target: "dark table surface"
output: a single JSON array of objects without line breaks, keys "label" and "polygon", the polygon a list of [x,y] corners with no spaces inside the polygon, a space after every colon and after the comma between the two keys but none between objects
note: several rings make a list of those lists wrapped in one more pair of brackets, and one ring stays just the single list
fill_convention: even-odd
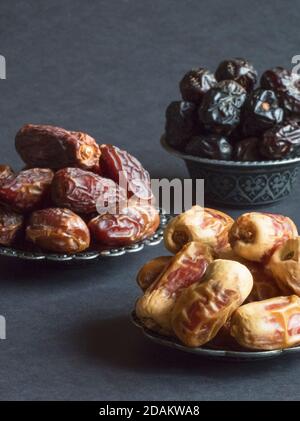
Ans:
[{"label": "dark table surface", "polygon": [[[299,52],[299,1],[277,1],[189,0],[183,1],[165,0],[63,1],[53,0],[49,2],[0,0],[0,53],[7,59],[7,80],[1,80],[1,162],[11,162],[17,168],[23,166],[14,149],[14,136],[18,128],[26,122],[53,124],[88,132],[102,142],[117,144],[135,154],[151,172],[153,177],[187,177],[185,166],[162,150],[158,141],[163,129],[165,107],[170,101],[179,97],[177,83],[185,71],[192,67],[203,65],[214,69],[221,59],[236,56],[246,56],[254,62],[259,70],[276,65],[291,66],[291,57]],[[162,245],[133,254],[74,269],[67,269],[0,259],[0,313],[7,318],[7,339],[0,342],[0,399],[79,399],[83,400],[120,399],[144,400],[159,399],[220,400],[237,399],[300,399],[300,356],[285,357],[263,362],[247,363],[209,361],[152,344],[131,324],[129,315],[139,291],[135,283],[136,270],[146,261],[165,252]],[[271,209],[290,216],[299,224],[299,187],[292,196]],[[229,211],[234,216],[240,211]]]}]

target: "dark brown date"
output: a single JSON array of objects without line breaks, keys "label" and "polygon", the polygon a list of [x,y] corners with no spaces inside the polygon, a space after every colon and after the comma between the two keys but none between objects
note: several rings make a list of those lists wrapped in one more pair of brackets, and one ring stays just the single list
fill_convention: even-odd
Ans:
[{"label": "dark brown date", "polygon": [[214,74],[207,69],[203,68],[197,68],[189,71],[185,74],[179,85],[181,94],[184,101],[194,102],[199,104],[200,103],[205,92],[206,92],[213,86],[217,84]]},{"label": "dark brown date", "polygon": [[258,161],[262,159],[262,157],[259,151],[259,144],[260,140],[258,138],[254,137],[250,137],[240,141],[235,144],[234,155],[234,159],[238,161]]},{"label": "dark brown date", "polygon": [[[115,205],[117,208],[119,204],[127,199],[125,191],[120,188],[112,179],[105,178],[91,172],[82,170],[78,168],[66,168],[56,172],[51,187],[52,199],[57,206],[68,208],[77,213],[88,214],[97,212],[97,209]],[[101,199],[101,204],[97,202]]]},{"label": "dark brown date", "polygon": [[14,177],[6,179],[0,186],[0,202],[11,207],[14,210],[22,212],[27,212],[39,207],[42,206],[47,197],[50,190],[50,186],[54,175],[50,169],[33,168],[28,170],[22,171]]},{"label": "dark brown date", "polygon": [[71,132],[58,127],[47,125],[33,125],[29,124],[22,127],[18,132],[15,139],[16,150],[26,164],[30,167],[43,167],[57,169],[70,166],[73,166],[91,170],[97,169],[99,165],[100,151],[99,146],[91,136],[81,132]]},{"label": "dark brown date", "polygon": [[88,224],[93,239],[99,244],[107,246],[118,247],[129,245],[141,240],[153,234],[156,230],[159,224],[159,216],[155,208],[150,205],[139,206],[137,205],[133,205],[122,209],[121,213],[113,215],[109,213],[95,217]]},{"label": "dark brown date", "polygon": [[[127,190],[128,197],[130,197],[134,194],[138,198],[144,200],[150,200],[152,196],[150,177],[149,173],[145,170],[140,162],[130,154],[124,150],[122,150],[115,146],[111,145],[101,145],[100,170],[101,175],[111,179],[117,183],[122,185]],[[121,182],[120,177],[124,180]],[[123,185],[123,183],[128,185]]]},{"label": "dark brown date", "polygon": [[6,246],[10,246],[15,240],[18,236],[22,230],[24,220],[23,216],[11,210],[7,209],[3,207],[0,207],[0,244]]},{"label": "dark brown date", "polygon": [[0,183],[2,183],[9,178],[13,177],[15,175],[14,172],[10,166],[6,165],[0,165]]},{"label": "dark brown date", "polygon": [[260,152],[263,156],[268,159],[281,159],[290,157],[295,154],[298,155],[300,148],[300,127],[297,125],[290,125],[283,126],[275,126],[264,133],[262,141],[260,147]]},{"label": "dark brown date", "polygon": [[34,212],[30,218],[29,224],[26,229],[26,239],[43,249],[59,253],[78,253],[88,248],[90,243],[90,234],[86,223],[77,215],[68,209],[56,208],[49,208]]}]

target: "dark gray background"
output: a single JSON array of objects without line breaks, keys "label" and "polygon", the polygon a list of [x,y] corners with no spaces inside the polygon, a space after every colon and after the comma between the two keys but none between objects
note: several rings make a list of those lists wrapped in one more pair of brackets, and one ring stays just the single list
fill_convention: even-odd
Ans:
[{"label": "dark gray background", "polygon": [[[88,132],[101,142],[114,143],[136,155],[151,172],[153,177],[184,177],[188,175],[183,164],[161,150],[159,140],[164,125],[164,109],[171,100],[178,98],[177,82],[187,69],[201,64],[213,69],[222,58],[245,55],[256,64],[259,70],[276,65],[290,66],[291,56],[300,54],[299,31],[299,1],[152,0],[26,1],[0,0],[0,53],[7,58],[7,80],[1,80],[1,162],[11,162],[19,169],[22,164],[14,150],[14,134],[23,123],[48,123]],[[161,245],[141,253],[101,262],[97,265],[68,270],[19,264],[9,260],[0,260],[0,313],[7,318],[7,341],[0,341],[0,399],[147,399],[188,399],[192,400],[239,399],[298,399],[300,383],[300,358],[296,356],[258,363],[236,363],[208,361],[157,346],[147,341],[129,320],[129,313],[139,292],[135,284],[135,274],[142,263],[165,252]],[[299,223],[299,187],[290,199],[271,209],[291,216]]]}]

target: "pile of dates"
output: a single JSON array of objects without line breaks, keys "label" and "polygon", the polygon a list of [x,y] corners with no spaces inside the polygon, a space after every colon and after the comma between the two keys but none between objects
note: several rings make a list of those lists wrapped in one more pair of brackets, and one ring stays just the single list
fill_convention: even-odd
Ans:
[{"label": "pile of dates", "polygon": [[295,225],[291,219],[285,216],[267,213],[251,212],[243,214],[234,221],[231,217],[217,210],[195,206],[189,210],[177,216],[170,221],[164,233],[165,246],[172,255],[158,257],[145,264],[140,270],[137,276],[137,282],[143,293],[136,303],[136,315],[144,326],[163,335],[177,338],[188,347],[199,347],[204,345],[209,348],[241,350],[271,350],[292,347],[300,344],[300,239]]},{"label": "pile of dates", "polygon": [[187,72],[179,84],[182,100],[171,102],[166,111],[165,137],[170,146],[189,155],[218,160],[251,161],[274,160],[289,158],[300,156],[300,75],[281,67],[276,67],[265,71],[262,75],[258,84],[258,73],[252,64],[247,60],[240,58],[234,58],[220,63],[215,73],[201,67]]},{"label": "pile of dates", "polygon": [[97,143],[94,138],[85,133],[66,130],[62,128],[46,125],[35,125],[29,124],[22,127],[18,132],[15,139],[16,150],[27,166],[17,174],[7,165],[0,165],[0,244],[4,246],[18,245],[27,248],[40,249],[60,253],[77,253],[92,247],[108,248],[126,246],[142,240],[154,233],[159,225],[159,214],[152,205],[153,199],[149,174],[135,157],[113,145]]}]

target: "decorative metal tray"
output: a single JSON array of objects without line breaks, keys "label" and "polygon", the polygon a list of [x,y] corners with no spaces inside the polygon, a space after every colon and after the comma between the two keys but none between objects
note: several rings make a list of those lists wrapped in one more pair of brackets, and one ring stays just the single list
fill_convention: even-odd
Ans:
[{"label": "decorative metal tray", "polygon": [[214,349],[203,347],[194,348],[188,347],[179,342],[180,341],[173,337],[169,337],[156,333],[145,327],[137,317],[135,311],[132,311],[131,317],[134,325],[141,329],[144,335],[152,341],[158,344],[171,348],[198,355],[198,356],[213,359],[221,359],[246,361],[259,360],[276,357],[282,355],[300,353],[300,346],[290,348],[267,351],[254,351],[222,349]]},{"label": "decorative metal tray", "polygon": [[132,245],[124,247],[101,250],[95,250],[91,249],[77,254],[60,254],[23,250],[0,246],[0,256],[12,257],[27,260],[41,261],[45,260],[57,262],[82,261],[90,261],[101,258],[108,257],[114,257],[123,255],[126,253],[132,253],[141,251],[145,246],[156,246],[162,241],[164,229],[166,226],[171,216],[166,214],[162,209],[159,209],[160,217],[160,224],[154,235]]}]

